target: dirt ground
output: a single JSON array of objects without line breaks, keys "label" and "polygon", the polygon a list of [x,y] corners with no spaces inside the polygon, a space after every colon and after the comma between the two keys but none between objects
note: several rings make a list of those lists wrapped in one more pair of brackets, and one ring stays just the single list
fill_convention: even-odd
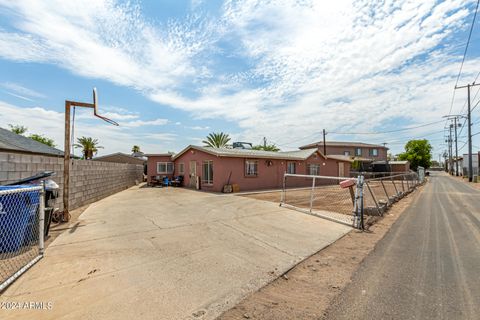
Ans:
[{"label": "dirt ground", "polygon": [[[258,291],[250,295],[239,304],[220,316],[220,320],[247,319],[316,319],[322,318],[331,301],[345,288],[350,281],[352,276],[366,256],[374,249],[377,242],[381,240],[403,211],[421,191],[421,186],[417,191],[408,195],[400,201],[394,204],[383,218],[379,218],[373,226],[366,232],[352,231],[328,247],[320,251],[303,261],[286,273]],[[257,199],[266,200],[279,194],[262,193],[262,194],[247,195]]]}]

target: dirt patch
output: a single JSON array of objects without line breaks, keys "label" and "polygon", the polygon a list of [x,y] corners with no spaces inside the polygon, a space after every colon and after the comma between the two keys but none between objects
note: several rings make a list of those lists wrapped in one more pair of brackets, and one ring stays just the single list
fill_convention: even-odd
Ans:
[{"label": "dirt patch", "polygon": [[[323,317],[324,313],[331,302],[349,283],[354,273],[365,258],[374,248],[377,242],[382,239],[392,225],[418,194],[422,190],[418,190],[393,205],[386,215],[382,218],[378,218],[375,224],[366,232],[352,231],[328,247],[318,252],[305,260],[284,275],[258,291],[251,294],[236,306],[221,315],[218,319],[226,320],[235,319],[317,319]],[[247,195],[256,199],[267,200],[271,197],[279,197],[278,192]]]}]

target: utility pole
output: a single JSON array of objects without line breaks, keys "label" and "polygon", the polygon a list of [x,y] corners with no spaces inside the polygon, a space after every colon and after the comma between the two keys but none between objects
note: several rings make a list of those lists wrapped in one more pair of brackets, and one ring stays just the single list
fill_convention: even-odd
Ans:
[{"label": "utility pole", "polygon": [[327,130],[323,129],[323,152],[324,156],[328,155],[326,153],[326,131]]},{"label": "utility pole", "polygon": [[453,159],[452,136],[452,126],[450,123],[449,130],[449,166],[449,174],[452,175],[453,173]]},{"label": "utility pole", "polygon": [[458,176],[459,176],[458,170],[459,172],[458,163],[458,147],[457,130],[457,117],[454,118],[455,137],[455,175]]},{"label": "utility pole", "polygon": [[480,85],[473,82],[472,84],[468,84],[465,86],[456,86],[455,89],[467,88],[467,98],[468,112],[467,116],[468,128],[468,163],[468,178],[469,182],[473,182],[473,166],[472,161],[473,161],[472,153],[472,149],[471,120],[471,106],[470,91],[471,87],[477,86]]},{"label": "utility pole", "polygon": [[263,141],[264,149],[265,150],[267,145],[267,141],[266,137],[263,137]]}]

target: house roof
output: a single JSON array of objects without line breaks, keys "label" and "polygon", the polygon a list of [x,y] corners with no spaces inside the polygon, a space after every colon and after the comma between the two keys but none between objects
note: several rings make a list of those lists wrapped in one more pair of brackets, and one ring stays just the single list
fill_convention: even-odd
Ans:
[{"label": "house roof", "polygon": [[64,153],[60,150],[49,146],[24,136],[17,134],[5,129],[0,128],[0,150],[4,150],[46,155],[56,156],[63,157]]},{"label": "house roof", "polygon": [[407,164],[410,162],[406,160],[395,160],[393,161],[389,161],[389,164],[393,165],[398,164],[398,165]]},{"label": "house roof", "polygon": [[144,156],[148,157],[152,157],[154,156],[159,157],[163,157],[168,156],[172,157],[176,154],[174,153],[168,152],[170,153],[166,153],[152,154],[144,154]]},{"label": "house roof", "polygon": [[[388,148],[382,145],[365,143],[361,142],[357,142],[335,141],[326,141],[325,145],[328,146],[349,147],[364,147],[377,148],[381,148],[388,149]],[[299,147],[300,149],[304,149],[315,148],[319,146],[323,146],[323,141],[319,141],[317,142],[316,142]]]},{"label": "house roof", "polygon": [[[190,149],[194,149],[220,157],[228,157],[251,158],[281,159],[286,160],[305,160],[313,154],[317,152],[321,155],[326,158],[331,158],[323,156],[316,148],[300,150],[279,152],[268,151],[247,149],[218,148],[207,147],[190,145],[177,154],[172,157],[173,161],[174,160],[179,157]],[[351,160],[343,159],[337,159],[337,160],[350,162]]]},{"label": "house roof", "polygon": [[140,164],[146,161],[146,159],[145,158],[137,157],[127,154],[119,152],[115,153],[114,153],[106,155],[93,158],[92,160],[96,161],[100,161],[104,160],[109,159],[113,160],[121,158],[125,159],[126,161],[137,162]]}]

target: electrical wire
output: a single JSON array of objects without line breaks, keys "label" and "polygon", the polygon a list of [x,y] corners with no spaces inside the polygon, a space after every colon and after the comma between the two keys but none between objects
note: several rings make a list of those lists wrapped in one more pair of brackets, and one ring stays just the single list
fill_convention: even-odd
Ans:
[{"label": "electrical wire", "polygon": [[416,126],[399,129],[386,131],[378,132],[332,132],[328,132],[328,133],[344,135],[373,135],[391,133],[405,131],[424,127],[440,123],[444,121],[445,120],[439,120],[441,121],[437,121],[420,125]]}]

